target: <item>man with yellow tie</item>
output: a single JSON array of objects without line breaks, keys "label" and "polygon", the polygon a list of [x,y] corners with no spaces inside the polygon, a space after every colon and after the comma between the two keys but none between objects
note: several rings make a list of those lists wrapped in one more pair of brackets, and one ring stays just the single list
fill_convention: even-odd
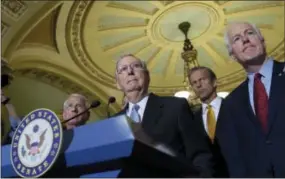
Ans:
[{"label": "man with yellow tie", "polygon": [[221,108],[223,99],[217,95],[216,88],[217,90],[217,79],[215,73],[210,69],[206,67],[201,66],[199,67],[194,67],[188,71],[188,78],[191,86],[196,94],[200,99],[202,103],[202,108],[195,113],[195,118],[199,120],[204,127],[205,131],[205,136],[209,139],[209,143],[211,147],[213,155],[214,156],[216,165],[215,170],[215,177],[227,177],[227,171],[225,163],[223,158],[220,152],[219,147],[215,141],[216,122],[217,124],[220,108]]}]

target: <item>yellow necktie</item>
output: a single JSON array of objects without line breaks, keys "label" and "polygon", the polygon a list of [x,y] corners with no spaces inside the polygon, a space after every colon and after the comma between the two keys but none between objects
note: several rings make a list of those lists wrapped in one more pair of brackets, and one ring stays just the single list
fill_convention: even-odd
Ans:
[{"label": "yellow necktie", "polygon": [[213,142],[215,135],[216,124],[215,115],[214,111],[211,105],[208,105],[207,119],[208,129],[208,133],[209,137],[212,141]]}]

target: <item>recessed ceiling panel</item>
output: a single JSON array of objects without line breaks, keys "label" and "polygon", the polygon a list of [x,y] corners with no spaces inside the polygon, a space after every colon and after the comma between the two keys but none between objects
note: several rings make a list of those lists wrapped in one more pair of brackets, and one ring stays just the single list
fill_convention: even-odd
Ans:
[{"label": "recessed ceiling panel", "polygon": [[[183,80],[184,68],[180,53],[183,51],[184,35],[178,28],[179,24],[185,21],[191,22],[191,26],[188,35],[197,51],[198,55],[197,57],[199,64],[212,68],[219,76],[221,80],[230,75],[234,78],[240,72],[240,66],[230,60],[227,50],[224,43],[224,29],[226,24],[233,21],[248,21],[257,25],[265,37],[267,45],[268,52],[277,55],[279,59],[282,53],[278,51],[284,43],[284,2],[278,1],[170,1],[166,3],[166,1],[96,1],[96,3],[88,2],[85,9],[75,9],[74,13],[70,13],[70,17],[78,17],[81,11],[82,21],[75,21],[71,23],[70,28],[74,27],[76,23],[81,23],[80,35],[72,38],[75,39],[81,39],[80,43],[71,45],[74,48],[70,51],[79,51],[83,53],[80,57],[73,58],[83,65],[84,71],[95,78],[103,79],[103,83],[111,86],[115,88],[113,74],[115,66],[115,62],[122,54],[129,53],[133,53],[143,60],[146,61],[152,76],[151,85],[157,89],[166,87],[175,89],[179,86],[184,89]],[[224,80],[223,84],[227,89],[231,88],[231,84]],[[69,41],[73,44],[73,40]],[[240,80],[240,77],[235,80]]]}]

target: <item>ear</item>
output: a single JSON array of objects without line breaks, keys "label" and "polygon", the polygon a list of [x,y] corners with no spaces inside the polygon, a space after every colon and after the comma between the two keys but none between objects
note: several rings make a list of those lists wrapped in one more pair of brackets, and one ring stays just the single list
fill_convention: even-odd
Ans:
[{"label": "ear", "polygon": [[117,89],[122,90],[122,89],[119,83],[118,82],[118,78],[117,74],[115,75],[116,85]]},{"label": "ear", "polygon": [[213,83],[214,88],[217,88],[217,80],[214,80]]},{"label": "ear", "polygon": [[116,79],[116,83],[117,89],[122,90],[122,89],[120,85]]}]

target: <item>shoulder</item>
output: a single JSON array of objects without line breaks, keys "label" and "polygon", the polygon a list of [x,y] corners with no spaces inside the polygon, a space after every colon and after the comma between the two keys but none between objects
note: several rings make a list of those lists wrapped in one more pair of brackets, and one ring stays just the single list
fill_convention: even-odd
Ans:
[{"label": "shoulder", "polygon": [[285,73],[285,62],[279,62],[275,60],[274,59],[273,63],[274,61],[273,72],[276,73],[284,75]]},{"label": "shoulder", "polygon": [[172,103],[170,104],[183,105],[188,104],[187,100],[184,98],[180,98],[172,96],[157,96],[157,97],[160,101],[165,103],[167,104]]},{"label": "shoulder", "polygon": [[237,100],[238,99],[240,99],[243,94],[244,96],[244,90],[245,92],[247,88],[248,90],[247,84],[248,86],[247,80],[244,81],[237,87],[222,101],[223,105],[226,104],[231,103]]}]

